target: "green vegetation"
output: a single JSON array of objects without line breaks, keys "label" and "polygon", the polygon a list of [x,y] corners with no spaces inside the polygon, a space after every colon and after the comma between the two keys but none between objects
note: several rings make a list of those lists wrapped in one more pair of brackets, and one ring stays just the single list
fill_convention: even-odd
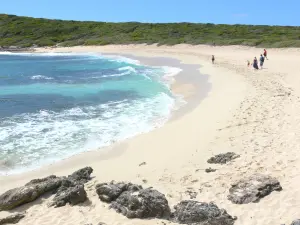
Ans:
[{"label": "green vegetation", "polygon": [[242,45],[272,47],[300,47],[300,27],[282,26],[263,26],[241,25],[224,25],[206,24],[184,23],[162,23],[158,24],[130,22],[125,23],[87,22],[41,19],[0,14],[0,46],[11,46],[30,47],[35,45],[40,46],[51,46],[59,44],[61,46],[90,45],[124,44],[141,43],[145,43],[150,44],[157,43],[161,45],[173,45],[182,43],[193,44],[204,44],[229,45]]}]

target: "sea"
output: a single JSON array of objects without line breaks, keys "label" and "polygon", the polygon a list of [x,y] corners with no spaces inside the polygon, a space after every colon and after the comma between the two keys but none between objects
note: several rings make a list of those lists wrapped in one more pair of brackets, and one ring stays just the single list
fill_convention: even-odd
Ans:
[{"label": "sea", "polygon": [[0,175],[20,173],[38,168],[86,151],[96,150],[112,144],[152,130],[163,125],[170,117],[173,111],[181,107],[184,103],[182,97],[171,93],[170,86],[176,76],[182,69],[173,67],[158,67],[143,65],[139,61],[116,55],[56,53],[15,53],[1,52],[0,57]]}]

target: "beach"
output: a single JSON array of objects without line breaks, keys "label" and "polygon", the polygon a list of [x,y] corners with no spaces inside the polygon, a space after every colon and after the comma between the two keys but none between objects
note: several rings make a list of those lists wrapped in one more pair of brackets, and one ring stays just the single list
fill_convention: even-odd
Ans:
[{"label": "beach", "polygon": [[[59,175],[66,175],[88,165],[94,169],[92,180],[85,185],[90,202],[81,205],[58,208],[48,207],[49,198],[42,198],[32,203],[19,207],[17,211],[26,210],[26,217],[19,224],[37,224],[41,225],[64,224],[97,224],[101,222],[108,224],[162,224],[163,220],[155,219],[151,220],[129,219],[109,209],[107,205],[99,200],[94,188],[96,184],[113,180],[130,182],[154,188],[165,194],[171,206],[190,198],[187,191],[197,192],[196,200],[206,202],[214,202],[221,208],[226,209],[229,214],[237,217],[236,225],[248,225],[289,224],[294,220],[300,218],[299,166],[300,102],[300,91],[298,87],[300,80],[298,75],[300,54],[300,49],[268,49],[269,55],[262,70],[254,71],[252,67],[247,67],[247,61],[259,56],[264,49],[236,46],[219,47],[182,45],[170,46],[143,45],[116,45],[112,46],[84,46],[65,48],[38,48],[36,52],[94,52],[104,54],[124,55],[151,62],[151,58],[168,58],[178,60],[187,67],[179,76],[172,86],[174,92],[184,96],[189,106],[181,111],[175,112],[175,116],[162,127],[99,150],[79,154],[70,158],[28,173],[0,177],[0,192],[23,185],[32,179],[45,177],[52,174]],[[256,203],[234,204],[227,199],[228,192],[233,182],[256,173],[270,175],[278,179],[283,189],[279,192],[273,192]],[[234,152],[241,157],[224,165],[212,165],[207,163],[208,159],[218,153]],[[213,173],[207,173],[203,170],[210,166],[218,170]],[[201,71],[191,76],[188,69]],[[211,63],[211,55],[215,55],[216,59],[215,65]],[[208,78],[197,79],[196,75]],[[0,212],[0,215],[7,215],[7,212]],[[161,61],[167,63],[168,59]]]}]

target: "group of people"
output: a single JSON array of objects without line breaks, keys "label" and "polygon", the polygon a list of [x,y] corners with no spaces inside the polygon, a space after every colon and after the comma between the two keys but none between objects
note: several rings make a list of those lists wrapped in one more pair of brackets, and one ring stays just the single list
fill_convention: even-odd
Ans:
[{"label": "group of people", "polygon": [[[263,66],[265,59],[269,59],[267,57],[267,53],[266,49],[264,49],[264,53],[260,55],[259,64],[261,69],[263,69]],[[253,61],[253,65],[252,63],[254,69],[258,70],[259,69],[258,62],[257,58],[255,57]],[[248,60],[248,66],[250,66],[250,62]]]},{"label": "group of people", "polygon": [[[265,48],[263,54],[260,55],[259,64],[261,69],[263,69],[263,66],[265,59],[269,59],[267,57],[267,52]],[[253,62],[251,65],[253,65],[253,68],[257,70],[259,69],[258,62],[257,58],[255,56]],[[214,64],[215,60],[215,56],[213,54],[211,59],[213,64]],[[248,67],[250,66],[250,62],[248,59],[247,63]]]}]

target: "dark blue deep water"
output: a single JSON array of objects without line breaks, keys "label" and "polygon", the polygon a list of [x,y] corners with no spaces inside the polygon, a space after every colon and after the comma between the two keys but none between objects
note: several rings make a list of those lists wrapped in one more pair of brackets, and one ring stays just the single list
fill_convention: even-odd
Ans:
[{"label": "dark blue deep water", "polygon": [[176,103],[176,99],[169,89],[170,76],[177,73],[179,69],[166,67],[152,67],[141,65],[136,61],[121,57],[81,54],[28,54],[24,53],[16,54],[0,53],[0,173],[7,173],[18,172],[30,169],[68,157],[77,153],[109,145],[114,142],[128,138],[140,133],[147,132],[162,124],[169,118],[170,114]]}]

